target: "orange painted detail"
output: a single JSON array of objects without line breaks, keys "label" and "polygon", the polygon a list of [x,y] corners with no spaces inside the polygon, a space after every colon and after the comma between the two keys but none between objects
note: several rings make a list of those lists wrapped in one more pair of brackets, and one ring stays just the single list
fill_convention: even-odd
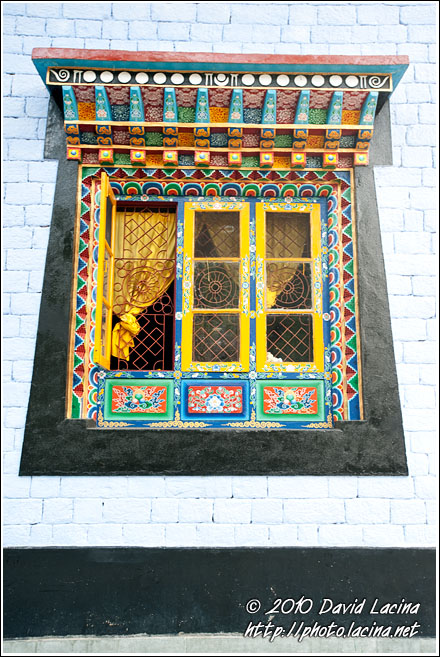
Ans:
[{"label": "orange painted detail", "polygon": [[360,111],[354,110],[343,110],[342,113],[342,117],[341,124],[344,125],[356,125],[359,123],[360,115]]},{"label": "orange painted detail", "polygon": [[79,120],[87,121],[91,121],[95,120],[96,113],[95,108],[95,103],[89,102],[78,102],[78,116]]},{"label": "orange painted detail", "polygon": [[211,107],[209,111],[210,111],[210,123],[227,123],[229,116],[229,107],[221,108],[223,107]]}]

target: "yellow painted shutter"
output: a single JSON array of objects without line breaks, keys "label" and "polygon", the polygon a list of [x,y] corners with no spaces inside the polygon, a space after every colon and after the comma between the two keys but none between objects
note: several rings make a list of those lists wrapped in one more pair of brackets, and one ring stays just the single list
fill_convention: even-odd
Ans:
[{"label": "yellow painted shutter", "polygon": [[[257,372],[285,371],[290,372],[324,372],[324,347],[322,305],[322,259],[320,224],[320,205],[305,202],[272,204],[264,201],[256,204],[256,285],[257,289],[256,308],[256,334]],[[299,315],[310,317],[312,329],[313,351],[313,357],[309,362],[281,361],[281,359],[271,359],[267,347],[267,324],[269,317],[282,314],[289,319]],[[270,261],[273,265],[287,263],[308,263],[311,273],[311,287],[312,291],[311,306],[306,309],[287,310],[270,309],[267,268]],[[298,254],[292,253],[285,257],[268,256],[267,252],[266,217],[267,212],[276,213],[310,213],[310,252],[307,258],[302,257]],[[295,342],[295,337],[291,338],[287,333],[279,336],[281,340]]]},{"label": "yellow painted shutter", "polygon": [[[249,372],[250,325],[249,254],[249,204],[242,202],[230,202],[216,201],[215,203],[205,202],[189,202],[185,204],[185,227],[184,250],[183,285],[182,349],[182,371],[219,372],[231,371],[236,372]],[[195,218],[196,212],[206,212],[212,215],[217,211],[226,212],[234,212],[239,214],[240,238],[238,257],[227,258],[228,262],[237,264],[241,286],[240,295],[238,306],[234,308],[210,309],[200,309],[194,307],[194,288],[195,268],[199,260],[219,262],[222,258],[195,258]],[[195,321],[204,315],[232,315],[238,318],[239,334],[239,357],[237,361],[199,362],[194,357],[193,348],[196,337]]]},{"label": "yellow painted shutter", "polygon": [[114,244],[115,236],[116,202],[108,176],[104,171],[101,176],[101,187],[99,233],[98,262],[97,295],[95,325],[94,362],[109,370],[110,368],[112,320],[114,268]]}]

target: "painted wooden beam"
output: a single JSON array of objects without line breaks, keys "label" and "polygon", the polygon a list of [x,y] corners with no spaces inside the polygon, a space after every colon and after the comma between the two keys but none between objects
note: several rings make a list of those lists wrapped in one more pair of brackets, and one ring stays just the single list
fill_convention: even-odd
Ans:
[{"label": "painted wooden beam", "polygon": [[[301,125],[306,126],[309,122],[310,96],[310,90],[303,90],[300,94],[295,114],[294,123],[296,125]],[[306,147],[308,135],[308,129],[304,127],[293,129],[293,150],[304,150]]]},{"label": "painted wooden beam", "polygon": [[208,88],[198,88],[196,104],[195,123],[210,123],[210,114],[209,101]]},{"label": "painted wooden beam", "polygon": [[107,122],[112,121],[112,114],[110,105],[105,86],[100,86],[96,85],[95,88],[95,118],[97,122],[103,123]]},{"label": "painted wooden beam", "polygon": [[95,129],[98,136],[97,140],[98,145],[107,146],[112,146],[112,127],[107,123],[112,121],[112,113],[105,86],[95,86],[95,119],[97,123]]},{"label": "painted wooden beam", "polygon": [[343,95],[343,91],[335,91],[332,96],[327,115],[326,123],[336,126],[333,128],[327,128],[325,132],[324,149],[334,151],[339,150],[340,139],[342,135],[341,123],[342,121]]},{"label": "painted wooden beam", "polygon": [[[178,123],[178,113],[176,95],[174,88],[164,88],[163,121],[166,123]],[[178,145],[178,130],[177,126],[164,126],[163,131],[164,138],[163,143],[164,147],[169,148],[176,148]]]},{"label": "painted wooden beam", "polygon": [[[229,123],[237,123],[244,124],[243,109],[243,93],[241,89],[237,90],[233,90],[231,98],[229,113]],[[243,127],[236,127],[232,128],[228,128],[228,147],[232,149],[239,149],[242,147],[243,131]]]},{"label": "painted wooden beam", "polygon": [[130,160],[132,164],[136,164],[145,165],[146,161],[146,155],[147,155],[146,151],[142,150],[136,150],[132,149],[134,150],[130,150]]},{"label": "painted wooden beam", "polygon": [[130,136],[130,145],[138,147],[146,146],[145,136],[145,126],[135,124],[145,122],[144,107],[140,86],[132,86],[130,89],[130,123],[134,123],[135,125],[130,125],[128,129]]},{"label": "painted wooden beam", "polygon": [[144,105],[142,97],[141,88],[138,86],[131,86],[130,89],[130,122],[136,122],[134,123],[144,122],[145,120]]},{"label": "painted wooden beam", "polygon": [[[199,88],[197,95],[196,105],[195,122],[198,123],[205,123],[210,121],[208,88]],[[194,128],[194,144],[196,148],[205,149],[210,147],[210,127],[204,126],[206,127],[198,127]]]},{"label": "painted wooden beam", "polygon": [[178,115],[176,95],[174,88],[165,88],[164,91],[163,116],[163,121],[176,123],[178,120]]},{"label": "painted wooden beam", "polygon": [[62,86],[63,99],[64,119],[66,121],[79,121],[78,110],[76,98],[73,87],[69,86]]},{"label": "painted wooden beam", "polygon": [[376,91],[369,93],[363,104],[361,111],[359,124],[366,127],[360,129],[357,136],[356,149],[362,151],[368,151],[370,141],[373,135],[373,127],[379,93]]},{"label": "painted wooden beam", "polygon": [[[71,86],[62,86],[63,100],[64,120],[67,121],[72,120],[79,121],[78,114],[78,110],[76,98],[74,90]],[[64,124],[64,129],[66,133],[66,142],[67,146],[75,146],[80,145],[80,135],[79,124],[72,124],[68,125]]]},{"label": "painted wooden beam", "polygon": [[[262,124],[276,124],[276,90],[268,90],[266,93],[262,115]],[[270,150],[274,148],[275,142],[276,129],[267,127],[263,127],[260,132],[261,139],[260,140],[260,147],[265,150]]]},{"label": "painted wooden beam", "polygon": [[263,109],[262,118],[262,124],[276,124],[276,114],[277,94],[276,90],[268,90],[266,93]]}]

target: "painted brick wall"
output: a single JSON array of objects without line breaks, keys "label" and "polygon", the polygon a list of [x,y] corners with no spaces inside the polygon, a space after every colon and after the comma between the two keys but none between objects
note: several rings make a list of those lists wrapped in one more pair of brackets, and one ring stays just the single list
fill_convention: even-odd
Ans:
[{"label": "painted brick wall", "polygon": [[[193,546],[361,546],[426,546],[434,544],[435,492],[435,305],[435,175],[433,169],[436,112],[435,101],[435,2],[336,3],[173,3],[74,3],[4,3],[4,135],[5,139],[4,264],[4,474],[6,544],[10,546],[84,545]],[[56,161],[42,161],[48,94],[30,59],[31,49],[41,46],[109,49],[311,54],[410,55],[411,65],[392,100],[394,166],[375,169],[410,473],[408,477],[17,477],[30,383],[43,271],[57,167]]]}]

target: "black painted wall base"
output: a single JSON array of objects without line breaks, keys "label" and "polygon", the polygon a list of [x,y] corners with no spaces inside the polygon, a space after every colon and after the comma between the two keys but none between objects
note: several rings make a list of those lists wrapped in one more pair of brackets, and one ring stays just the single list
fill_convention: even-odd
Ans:
[{"label": "black painted wall base", "polygon": [[365,420],[357,422],[337,422],[333,430],[276,430],[98,429],[92,420],[71,420],[65,418],[65,395],[67,374],[73,246],[77,185],[77,163],[65,160],[65,136],[62,117],[52,98],[49,107],[45,157],[59,159],[58,173],[44,279],[33,374],[19,475],[347,475],[408,475],[384,266],[376,201],[373,166],[391,164],[389,105],[385,105],[377,117],[369,167],[359,167],[355,172],[355,196],[358,252],[359,324],[361,343]]},{"label": "black painted wall base", "polygon": [[[356,627],[390,626],[394,630],[398,626],[414,627],[418,637],[435,637],[435,551],[427,549],[295,548],[180,549],[119,548],[45,548],[41,549],[6,549],[4,555],[5,592],[4,597],[4,638],[79,635],[108,635],[202,633],[243,633],[252,625],[272,623],[290,630],[294,621],[328,626],[333,622],[348,629],[354,623]],[[416,613],[374,613],[387,604],[401,605],[402,600],[412,604],[408,607]],[[346,613],[318,613],[331,605],[323,599],[331,599],[333,604],[358,602]],[[303,595],[302,613],[296,608],[292,612],[292,599],[296,603]]]}]

